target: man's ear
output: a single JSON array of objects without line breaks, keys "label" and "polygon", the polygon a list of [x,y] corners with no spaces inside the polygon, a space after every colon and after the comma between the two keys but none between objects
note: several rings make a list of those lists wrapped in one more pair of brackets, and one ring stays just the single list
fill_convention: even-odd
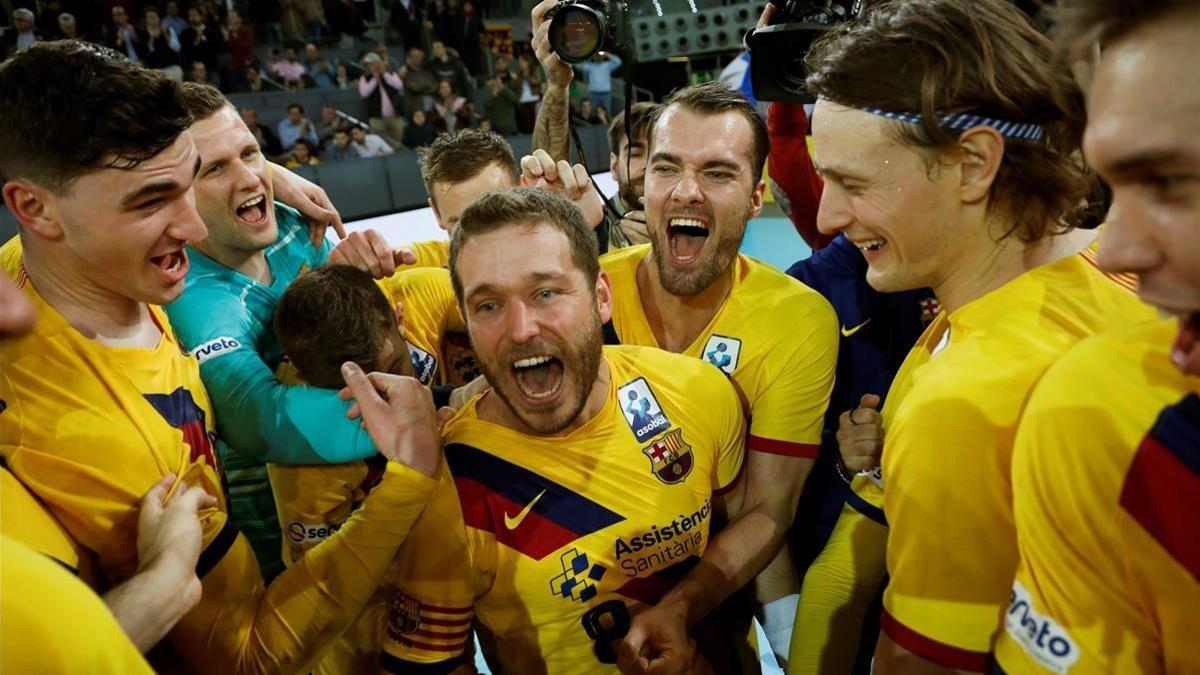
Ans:
[{"label": "man's ear", "polygon": [[614,178],[620,174],[618,174],[619,162],[619,158],[617,154],[610,152],[610,171]]},{"label": "man's ear", "polygon": [[595,291],[598,311],[602,324],[608,323],[611,319],[613,298],[612,297],[611,281],[606,271],[601,269],[596,281]]},{"label": "man's ear", "polygon": [[22,179],[10,180],[2,186],[3,200],[21,226],[36,236],[52,241],[62,240],[63,234],[59,212],[59,197],[47,188]]},{"label": "man's ear", "polygon": [[757,184],[751,196],[751,211],[749,215],[751,219],[756,217],[761,213],[764,203],[766,185],[765,180],[760,179]]},{"label": "man's ear", "polygon": [[956,155],[960,176],[958,188],[961,200],[966,203],[977,204],[987,199],[1003,159],[1005,144],[1003,138],[995,128],[980,125],[967,130],[960,135]]}]

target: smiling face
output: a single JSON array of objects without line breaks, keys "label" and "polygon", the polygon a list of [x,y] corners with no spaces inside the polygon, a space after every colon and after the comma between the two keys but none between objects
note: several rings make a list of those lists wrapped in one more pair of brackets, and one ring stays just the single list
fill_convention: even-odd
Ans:
[{"label": "smiling face", "polygon": [[201,160],[201,167],[195,183],[196,204],[211,234],[204,248],[219,251],[255,252],[273,243],[277,236],[277,226],[272,205],[273,192],[266,162],[254,137],[233,108],[227,106],[205,119],[194,123],[191,128]]},{"label": "smiling face", "polygon": [[925,155],[893,138],[887,118],[820,100],[813,114],[814,156],[825,182],[818,214],[818,227],[823,234],[844,233],[863,253],[869,265],[867,281],[876,291],[891,292],[937,285],[959,254],[965,238],[953,224],[960,221],[952,173],[928,168]]},{"label": "smiling face", "polygon": [[[1181,333],[1174,348],[1188,372],[1200,373],[1200,133],[1200,86],[1177,86],[1182,82],[1195,82],[1200,63],[1193,39],[1200,28],[1200,10],[1167,17],[1141,26],[1105,48],[1095,73],[1089,104],[1089,120],[1084,145],[1086,158],[1113,189],[1113,199],[1101,240],[1099,262],[1106,270],[1138,274],[1138,295],[1147,302],[1181,318]],[[1132,100],[1127,94],[1131,85],[1146,93]]]},{"label": "smiling face", "polygon": [[78,278],[118,296],[149,304],[167,304],[181,294],[189,265],[184,247],[205,238],[206,230],[199,217],[191,189],[198,159],[191,135],[185,132],[163,151],[132,169],[105,168],[81,175],[59,195],[40,187],[48,214],[62,234],[53,245],[55,258],[68,270],[69,278]]},{"label": "smiling face", "polygon": [[548,435],[561,432],[577,420],[587,403],[597,379],[602,347],[601,324],[610,318],[611,299],[606,275],[590,281],[572,261],[568,236],[550,224],[515,224],[469,238],[463,245],[456,266],[461,279],[464,313],[475,354],[489,383],[519,421],[534,434]]},{"label": "smiling face", "polygon": [[735,111],[706,115],[673,104],[656,120],[649,163],[645,176],[645,208],[658,275],[663,288],[673,295],[694,296],[706,290],[732,263],[742,242],[747,222],[761,211],[764,186],[755,174],[752,156],[753,133],[747,120]]}]

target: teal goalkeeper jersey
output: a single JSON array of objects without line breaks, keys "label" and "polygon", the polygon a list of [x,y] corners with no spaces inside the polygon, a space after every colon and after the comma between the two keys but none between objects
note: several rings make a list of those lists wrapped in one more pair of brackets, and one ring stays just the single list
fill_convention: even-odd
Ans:
[{"label": "teal goalkeeper jersey", "polygon": [[165,308],[182,344],[199,361],[201,377],[215,407],[218,431],[225,447],[222,459],[232,520],[251,542],[267,578],[282,569],[280,531],[265,463],[287,464],[338,463],[368,458],[377,452],[362,424],[344,418],[350,404],[339,400],[336,390],[284,385],[273,375],[284,355],[272,329],[272,316],[279,300],[292,281],[304,270],[324,264],[332,248],[327,240],[318,250],[310,243],[308,225],[297,211],[276,201],[274,208],[279,231],[277,240],[265,252],[273,281],[263,285],[189,247],[190,266],[183,295]]}]

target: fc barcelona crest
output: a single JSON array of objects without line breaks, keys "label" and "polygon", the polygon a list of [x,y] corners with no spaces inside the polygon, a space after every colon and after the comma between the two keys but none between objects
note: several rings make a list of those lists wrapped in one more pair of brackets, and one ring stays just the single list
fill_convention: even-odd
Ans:
[{"label": "fc barcelona crest", "polygon": [[401,636],[414,634],[421,627],[421,603],[412,597],[397,591],[391,598],[387,621],[387,631],[392,640],[403,641]]},{"label": "fc barcelona crest", "polygon": [[692,447],[686,443],[682,437],[682,429],[677,429],[671,431],[641,451],[650,459],[653,472],[658,479],[667,484],[674,484],[683,480],[689,475],[693,465]]}]

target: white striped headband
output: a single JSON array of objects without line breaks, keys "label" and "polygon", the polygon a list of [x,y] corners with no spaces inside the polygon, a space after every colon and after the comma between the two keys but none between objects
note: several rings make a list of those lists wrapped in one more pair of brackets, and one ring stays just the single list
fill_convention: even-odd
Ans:
[{"label": "white striped headband", "polygon": [[[1035,141],[1043,139],[1045,132],[1043,125],[1032,123],[1020,123],[966,113],[945,113],[936,115],[939,125],[951,129],[961,131],[977,126],[988,126],[993,128],[1002,136],[1015,139]],[[923,118],[919,113],[894,112],[876,108],[856,108],[862,111],[899,121],[916,124],[923,124]]]}]

